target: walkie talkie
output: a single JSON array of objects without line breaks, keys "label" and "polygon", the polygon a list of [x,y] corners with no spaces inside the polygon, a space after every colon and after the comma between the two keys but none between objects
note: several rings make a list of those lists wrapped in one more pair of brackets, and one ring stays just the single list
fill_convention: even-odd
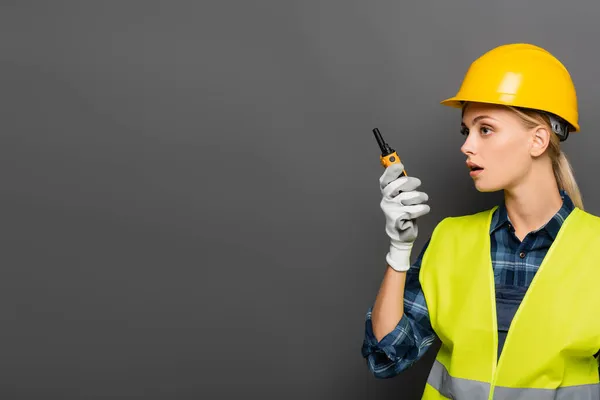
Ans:
[{"label": "walkie talkie", "polygon": [[[373,131],[375,137],[381,150],[380,160],[382,167],[386,168],[392,164],[396,163],[400,163],[400,159],[397,154],[395,150],[388,145],[384,140],[378,128],[374,128]],[[407,176],[405,169],[400,176]]]}]

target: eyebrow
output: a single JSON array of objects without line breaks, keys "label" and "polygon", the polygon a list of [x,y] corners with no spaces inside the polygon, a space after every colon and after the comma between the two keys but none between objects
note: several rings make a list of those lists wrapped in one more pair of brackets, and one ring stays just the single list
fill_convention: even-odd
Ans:
[{"label": "eyebrow", "polygon": [[[490,116],[486,115],[480,115],[476,117],[475,117],[472,122],[473,124],[482,119],[488,118],[491,119],[496,120]],[[464,125],[465,125],[463,120],[462,122],[461,120],[461,124]]]}]

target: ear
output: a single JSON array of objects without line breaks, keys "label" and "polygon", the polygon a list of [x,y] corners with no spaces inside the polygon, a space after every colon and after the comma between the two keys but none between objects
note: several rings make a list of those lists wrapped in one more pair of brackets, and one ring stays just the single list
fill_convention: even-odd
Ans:
[{"label": "ear", "polygon": [[542,155],[546,150],[550,142],[550,132],[546,128],[542,127],[537,127],[532,133],[531,140],[531,144],[530,153],[532,157],[538,157]]}]

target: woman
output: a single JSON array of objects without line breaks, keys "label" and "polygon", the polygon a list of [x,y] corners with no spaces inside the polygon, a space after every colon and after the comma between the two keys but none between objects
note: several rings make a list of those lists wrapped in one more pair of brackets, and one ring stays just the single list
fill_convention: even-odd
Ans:
[{"label": "woman", "polygon": [[414,263],[409,262],[413,243],[417,236],[417,219],[429,212],[426,194],[417,190],[421,183],[417,177],[399,177],[404,166],[397,164],[388,167],[380,178],[381,202],[391,243],[386,259],[388,265],[373,307],[367,313],[365,338],[362,353],[374,375],[380,378],[392,377],[409,367],[423,355],[437,337],[442,342],[424,388],[423,399],[599,399],[600,391],[597,354],[600,346],[600,294],[597,289],[600,278],[600,218],[583,211],[582,200],[568,161],[560,149],[560,142],[566,140],[570,132],[579,132],[576,92],[571,77],[561,62],[544,49],[528,44],[511,44],[497,47],[484,54],[471,65],[456,96],[441,103],[462,109],[461,133],[466,137],[461,149],[476,187],[481,192],[504,190],[504,202],[491,209],[464,216],[447,218],[439,223]]}]

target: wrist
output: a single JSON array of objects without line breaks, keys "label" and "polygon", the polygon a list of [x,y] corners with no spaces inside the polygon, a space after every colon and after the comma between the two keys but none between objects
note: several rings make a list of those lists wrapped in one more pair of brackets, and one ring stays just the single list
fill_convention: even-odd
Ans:
[{"label": "wrist", "polygon": [[386,255],[386,260],[389,266],[393,269],[400,272],[407,271],[411,265],[410,260],[413,243],[411,242],[401,242],[393,240],[392,239],[388,253]]}]

